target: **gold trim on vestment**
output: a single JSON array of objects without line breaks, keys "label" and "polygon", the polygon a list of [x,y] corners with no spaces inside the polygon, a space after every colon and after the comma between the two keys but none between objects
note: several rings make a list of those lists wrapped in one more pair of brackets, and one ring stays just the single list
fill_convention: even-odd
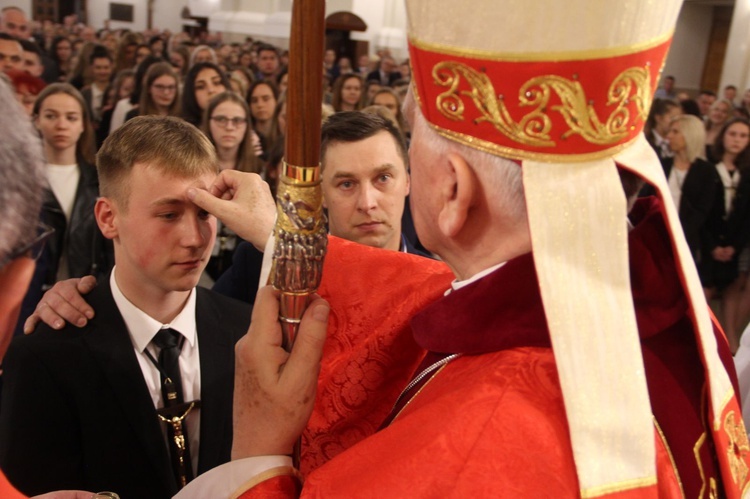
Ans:
[{"label": "gold trim on vestment", "polygon": [[700,457],[700,447],[704,444],[708,433],[704,432],[693,447],[693,451],[699,471],[700,476],[702,484],[700,492],[698,497],[703,497],[706,489],[706,480],[705,471],[703,470],[702,463]]},{"label": "gold trim on vestment", "polygon": [[558,62],[612,58],[640,52],[653,48],[668,41],[674,35],[674,30],[670,30],[664,34],[646,41],[630,45],[602,49],[590,50],[550,52],[509,52],[481,50],[474,48],[450,46],[437,43],[420,40],[413,36],[409,36],[409,43],[420,49],[452,56],[464,57],[497,61],[518,62]]},{"label": "gold trim on vestment", "polygon": [[750,471],[743,457],[750,451],[750,445],[746,431],[741,417],[733,410],[728,413],[724,419],[724,432],[728,438],[727,453],[727,458],[729,465],[732,478],[737,486],[747,485]]},{"label": "gold trim on vestment", "polygon": [[671,449],[665,436],[658,422],[654,416],[654,425],[660,438],[664,445],[667,452],[673,469],[675,473],[682,496],[685,497],[685,494],[678,468],[674,459]]},{"label": "gold trim on vestment", "polygon": [[650,477],[640,478],[602,486],[590,488],[585,490],[581,490],[581,497],[585,499],[614,493],[623,492],[629,490],[653,486],[657,484],[657,478],[654,476]]},{"label": "gold trim on vestment", "polygon": [[720,408],[713,407],[714,420],[713,425],[714,431],[719,431],[722,427],[722,423],[721,416],[727,406],[735,396],[733,388],[727,392],[722,401]]},{"label": "gold trim on vestment", "polygon": [[280,466],[265,471],[253,477],[238,488],[230,497],[230,499],[237,499],[246,492],[257,485],[265,481],[278,476],[291,476],[297,480],[301,484],[303,480],[299,471],[293,467],[289,466]]}]

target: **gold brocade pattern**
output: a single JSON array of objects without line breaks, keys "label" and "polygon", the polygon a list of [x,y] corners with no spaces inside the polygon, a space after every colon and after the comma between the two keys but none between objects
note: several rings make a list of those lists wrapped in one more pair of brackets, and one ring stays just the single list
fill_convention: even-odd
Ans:
[{"label": "gold brocade pattern", "polygon": [[748,480],[748,467],[745,461],[745,457],[750,450],[750,446],[744,424],[741,418],[737,418],[734,411],[730,411],[725,418],[724,423],[724,432],[728,438],[727,453],[730,470],[734,482],[738,485],[740,490],[743,490],[745,485]]},{"label": "gold brocade pattern", "polygon": [[[551,136],[552,124],[548,111],[555,111],[561,114],[569,128],[561,132],[561,138],[566,139],[572,135],[579,135],[588,142],[599,145],[612,145],[627,138],[637,123],[641,124],[646,120],[651,100],[651,78],[648,69],[635,67],[627,69],[618,75],[610,85],[607,95],[607,106],[617,105],[604,122],[601,121],[580,82],[555,75],[546,75],[533,78],[524,83],[519,90],[519,104],[523,107],[533,107],[532,111],[515,121],[505,105],[503,95],[497,95],[489,76],[460,62],[446,61],[435,65],[432,72],[433,79],[437,85],[450,88],[437,97],[436,106],[446,118],[456,121],[463,121],[465,108],[463,96],[469,97],[482,116],[474,123],[489,122],[500,132],[516,142],[530,146],[553,147],[557,144]],[[559,98],[561,104],[548,107],[553,93]],[[462,79],[468,83],[470,90],[458,90]],[[628,107],[631,101],[635,103],[635,114]]]}]

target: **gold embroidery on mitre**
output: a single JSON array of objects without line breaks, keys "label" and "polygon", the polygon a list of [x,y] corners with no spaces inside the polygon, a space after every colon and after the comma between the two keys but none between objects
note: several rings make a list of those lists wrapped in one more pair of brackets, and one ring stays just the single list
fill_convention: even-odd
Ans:
[{"label": "gold embroidery on mitre", "polygon": [[[504,96],[496,94],[494,86],[487,75],[459,62],[445,61],[435,65],[432,72],[433,79],[437,85],[450,88],[438,96],[436,102],[437,110],[447,118],[454,121],[463,121],[465,106],[462,96],[470,97],[482,117],[476,119],[474,123],[489,122],[497,130],[513,141],[529,146],[554,147],[556,143],[551,136],[552,122],[548,114],[548,104],[554,91],[561,103],[549,109],[560,113],[568,126],[568,130],[562,131],[561,138],[566,139],[572,135],[579,135],[588,142],[599,145],[612,145],[627,138],[637,123],[646,121],[651,101],[651,78],[648,69],[637,67],[629,68],[620,73],[610,85],[607,95],[607,106],[617,105],[605,122],[601,121],[580,82],[555,75],[547,75],[533,78],[524,83],[519,90],[519,106],[535,108],[516,123],[504,103]],[[472,89],[458,91],[462,76]],[[632,113],[628,106],[632,100],[635,104],[636,112]]]},{"label": "gold embroidery on mitre", "polygon": [[748,480],[748,467],[745,461],[745,457],[750,449],[750,445],[744,424],[741,418],[736,418],[735,411],[730,411],[725,418],[724,423],[724,431],[728,439],[727,455],[731,473],[733,480],[739,487],[741,491]]},{"label": "gold embroidery on mitre", "polygon": [[439,111],[448,118],[455,121],[462,121],[465,107],[458,90],[462,75],[471,87],[471,91],[461,91],[460,94],[469,96],[483,117],[476,120],[476,122],[488,121],[499,131],[508,137],[523,144],[539,146],[555,146],[549,135],[551,124],[549,117],[541,110],[549,99],[549,94],[528,96],[521,95],[521,106],[538,106],[535,110],[523,117],[519,124],[514,121],[501,98],[496,98],[494,87],[488,76],[464,64],[456,62],[441,62],[434,67],[432,72],[435,82],[441,86],[450,86],[448,90],[439,95],[436,103]]}]

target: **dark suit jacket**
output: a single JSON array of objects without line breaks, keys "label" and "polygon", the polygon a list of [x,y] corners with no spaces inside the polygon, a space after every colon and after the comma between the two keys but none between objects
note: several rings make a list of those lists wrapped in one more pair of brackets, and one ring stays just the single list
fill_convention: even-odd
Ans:
[{"label": "dark suit jacket", "polygon": [[[168,498],[178,491],[172,474],[165,439],[124,322],[111,295],[109,280],[105,279],[87,298],[97,315],[85,328],[66,327],[63,331],[54,331],[41,325],[33,335],[15,338],[4,361],[4,383],[2,410],[0,414],[0,466],[13,484],[29,495],[61,489],[106,490],[117,492],[121,498]],[[199,474],[231,459],[234,343],[247,331],[251,307],[197,287],[196,317],[200,353],[201,387]]]},{"label": "dark suit jacket", "polygon": [[[717,190],[717,182],[721,183],[714,166],[704,160],[696,159],[691,165],[684,180],[680,204],[678,208],[680,221],[688,244],[696,262],[700,262],[702,233],[706,221],[712,208]],[[674,159],[669,158],[663,162],[666,177],[669,178]]]},{"label": "dark suit jacket", "polygon": [[388,86],[392,86],[397,81],[402,78],[401,72],[394,72],[387,74],[387,81],[382,76],[379,69],[371,72],[367,76],[366,81],[374,80],[379,82],[383,85]]}]

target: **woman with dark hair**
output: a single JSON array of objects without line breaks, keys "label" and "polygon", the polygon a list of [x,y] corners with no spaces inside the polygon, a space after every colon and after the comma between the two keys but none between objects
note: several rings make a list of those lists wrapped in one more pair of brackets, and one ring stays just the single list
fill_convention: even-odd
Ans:
[{"label": "woman with dark hair", "polygon": [[72,44],[69,38],[65,36],[56,36],[51,43],[49,53],[54,64],[52,70],[45,74],[45,81],[52,83],[60,81],[65,81],[72,69],[71,62],[73,53],[72,48]]},{"label": "woman with dark hair", "polygon": [[165,62],[159,62],[151,65],[145,76],[138,107],[131,110],[126,114],[126,121],[136,116],[149,115],[180,116],[179,83],[178,78],[171,65]]},{"label": "woman with dark hair", "polygon": [[363,80],[360,75],[353,73],[340,76],[334,83],[332,93],[332,100],[331,104],[336,112],[361,110],[363,107]]},{"label": "woman with dark hair", "polygon": [[682,112],[679,104],[671,100],[665,99],[655,99],[652,104],[646,124],[644,128],[644,133],[648,142],[656,152],[662,164],[666,158],[671,158],[674,154],[669,147],[669,143],[666,137],[669,130],[672,119],[682,114]]},{"label": "woman with dark hair", "polygon": [[97,226],[94,215],[94,207],[98,194],[98,182],[96,170],[93,165],[93,130],[83,97],[75,88],[65,82],[47,86],[40,94],[33,108],[33,122],[42,137],[45,158],[47,162],[46,171],[49,185],[42,208],[41,221],[55,229],[55,233],[45,247],[36,269],[33,281],[25,298],[19,325],[31,314],[43,291],[58,280],[89,275],[100,277],[108,273],[112,265],[111,246],[106,243]]},{"label": "woman with dark hair", "polygon": [[747,246],[748,205],[750,181],[750,121],[737,118],[729,121],[721,129],[712,150],[715,156],[721,159],[715,167],[716,194],[714,204],[707,221],[703,235],[703,253],[705,257],[699,269],[708,298],[712,298],[721,291],[721,319],[732,352],[739,346],[739,335],[747,319],[747,313],[750,306],[750,290],[747,284],[747,276],[750,269],[750,250]]},{"label": "woman with dark hair", "polygon": [[[262,165],[258,155],[260,151],[260,143],[259,139],[249,124],[249,109],[245,101],[234,92],[226,91],[213,97],[206,108],[201,128],[215,147],[221,170],[233,169],[245,172],[261,173]],[[217,225],[216,241],[209,264],[206,269],[212,279],[217,280],[231,264],[234,251],[241,239],[219,221]]]},{"label": "woman with dark hair", "polygon": [[212,96],[231,89],[229,80],[216,64],[209,62],[199,62],[192,66],[185,77],[183,90],[182,105],[182,118],[196,126],[200,126],[204,112]]},{"label": "woman with dark hair", "polygon": [[273,135],[272,124],[273,115],[278,99],[278,90],[274,83],[268,80],[255,80],[248,91],[252,125],[255,131],[260,137],[264,152],[271,146],[270,141]]},{"label": "woman with dark hair", "polygon": [[691,99],[688,99],[680,101],[680,105],[682,109],[682,114],[692,115],[697,117],[702,118],[699,105],[695,100]]},{"label": "woman with dark hair", "polygon": [[141,63],[146,57],[153,55],[161,58],[161,55],[157,54],[153,54],[151,49],[148,45],[144,44],[138,44],[136,50],[135,61],[136,65]]},{"label": "woman with dark hair", "polygon": [[92,82],[92,78],[90,58],[95,49],[98,45],[92,42],[86,42],[76,56],[76,62],[74,67],[66,80],[79,91]]},{"label": "woman with dark hair", "polygon": [[109,133],[112,133],[124,123],[127,113],[139,104],[145,76],[150,66],[162,60],[153,56],[149,56],[137,66],[135,77],[135,85],[133,90],[128,99],[121,99],[116,105],[111,120]]},{"label": "woman with dark hair", "polygon": [[108,135],[115,106],[120,100],[124,99],[128,100],[135,87],[135,71],[131,70],[123,70],[116,75],[113,81],[105,91],[103,97],[101,113],[101,120],[95,134],[96,136],[96,146],[98,150]]}]

